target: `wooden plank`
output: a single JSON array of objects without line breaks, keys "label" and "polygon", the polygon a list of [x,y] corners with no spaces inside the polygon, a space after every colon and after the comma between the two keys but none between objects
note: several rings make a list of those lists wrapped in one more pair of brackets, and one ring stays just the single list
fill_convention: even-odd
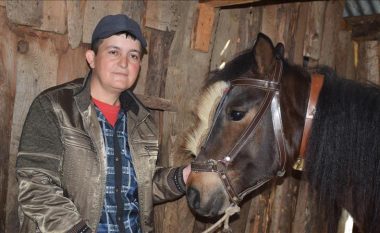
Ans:
[{"label": "wooden plank", "polygon": [[215,11],[214,7],[209,6],[206,4],[202,3],[198,5],[198,18],[195,25],[194,24],[194,29],[192,33],[191,48],[195,50],[204,52],[208,52],[209,47],[213,28],[215,15]]},{"label": "wooden plank", "polygon": [[253,3],[261,1],[262,0],[199,0],[200,3],[203,3],[208,5],[212,7],[220,7],[231,6],[235,6],[245,4]]},{"label": "wooden plank", "polygon": [[342,76],[348,79],[354,79],[355,77],[354,51],[354,45],[352,40],[351,33],[350,31],[342,30],[338,32],[338,40],[335,59],[335,67],[337,74]]},{"label": "wooden plank", "polygon": [[68,41],[70,45],[73,49],[78,47],[80,44],[82,39],[83,27],[84,13],[85,5],[85,1],[79,0],[69,0],[71,1],[66,1],[67,7],[67,23],[68,37]]},{"label": "wooden plank", "polygon": [[15,70],[17,79],[14,107],[14,113],[11,126],[12,129],[11,134],[8,189],[7,202],[8,215],[6,232],[17,232],[18,223],[17,218],[17,188],[18,186],[15,177],[15,167],[17,150],[22,129],[22,127],[30,105],[35,96],[39,94],[43,90],[56,84],[58,61],[58,57],[56,53],[56,48],[53,42],[46,33],[35,31],[31,34],[25,33],[24,34],[22,43],[28,44],[27,49],[18,52],[16,56]]},{"label": "wooden plank", "polygon": [[0,7],[0,34],[2,39],[0,41],[0,109],[0,145],[0,204],[0,232],[6,232],[6,222],[12,215],[8,215],[9,209],[6,209],[8,186],[10,151],[11,126],[13,114],[13,108],[16,85],[16,76],[15,67],[16,59],[15,55],[17,52],[17,38],[8,27],[6,17],[6,10],[4,7]]},{"label": "wooden plank", "polygon": [[345,18],[345,19],[349,25],[350,23],[352,30],[352,35],[353,39],[360,41],[380,40],[380,32],[378,29],[380,26],[380,16],[378,13],[377,15],[359,16],[353,17],[349,17]]},{"label": "wooden plank", "polygon": [[273,189],[273,187],[270,182],[261,189],[260,193],[256,197],[252,199],[251,204],[249,216],[248,215],[249,223],[247,220],[247,227],[245,231],[247,233],[256,233],[269,232],[270,218],[271,201],[270,196]]},{"label": "wooden plank", "polygon": [[158,30],[165,31],[177,31],[178,20],[179,20],[178,11],[176,10],[177,6],[177,1],[147,1],[147,4],[145,18],[145,26],[151,28]]},{"label": "wooden plank", "polygon": [[295,23],[296,27],[295,25],[294,39],[291,40],[291,43],[286,43],[288,44],[284,46],[288,46],[290,45],[294,49],[289,52],[289,59],[296,64],[301,65],[303,64],[303,59],[304,43],[307,25],[307,17],[310,10],[311,4],[307,2],[308,3],[299,3],[298,8],[298,16],[294,19]]},{"label": "wooden plank", "polygon": [[107,15],[112,14],[118,14],[122,13],[123,9],[123,1],[86,1],[85,11],[84,16],[82,40],[83,43],[91,43],[91,39],[92,33],[96,25],[101,18]]},{"label": "wooden plank", "polygon": [[322,36],[321,41],[320,53],[319,64],[323,65],[327,65],[335,68],[335,62],[336,50],[338,46],[338,38],[339,32],[341,25],[340,23],[342,19],[342,12],[345,4],[341,1],[328,1],[326,5],[325,15],[325,19],[329,19],[324,21]]},{"label": "wooden plank", "polygon": [[136,94],[136,95],[141,102],[148,108],[155,110],[166,111],[175,112],[178,110],[177,106],[174,105],[171,100],[166,99],[153,96],[144,95],[140,94]]},{"label": "wooden plank", "polygon": [[253,45],[258,33],[261,31],[262,17],[262,8],[264,7],[255,7],[251,8],[242,8],[241,10],[241,14],[239,14],[239,26],[238,33],[239,37],[237,39],[236,51],[242,51],[253,46]]},{"label": "wooden plank", "polygon": [[16,0],[18,1],[7,0],[6,4],[7,14],[11,22],[24,25],[31,26],[35,27],[35,29],[44,31],[48,31],[62,34],[66,33],[67,28],[66,23],[66,2],[58,0],[45,1],[41,1],[35,0],[28,1]]},{"label": "wooden plank", "polygon": [[[169,155],[164,164],[171,166],[176,166],[189,163],[192,158],[184,153],[181,149],[182,134],[192,121],[193,116],[189,113],[194,100],[199,92],[199,90],[208,71],[208,65],[210,61],[210,53],[196,52],[189,47],[191,30],[195,19],[194,13],[197,8],[197,1],[178,1],[178,10],[177,14],[181,16],[178,22],[178,27],[169,50],[168,67],[165,88],[165,98],[172,100],[173,104],[179,108],[177,112],[163,112],[163,119],[162,123],[163,133],[161,155]],[[186,204],[186,200],[183,196],[180,200],[155,207],[155,222],[159,230],[156,230],[157,233],[173,233],[177,232],[186,233],[193,233],[194,217]]]},{"label": "wooden plank", "polygon": [[311,2],[310,11],[307,18],[307,26],[304,44],[304,48],[303,55],[310,58],[315,60],[319,60],[320,56],[322,34],[323,32],[323,28],[325,17],[324,13],[327,3],[323,1]]},{"label": "wooden plank", "polygon": [[212,57],[210,65],[210,70],[214,70],[218,69],[223,66],[226,62],[230,61],[239,51],[237,51],[237,46],[240,42],[240,38],[239,29],[241,10],[239,9],[220,9],[217,27],[215,30],[215,40],[213,46],[212,53]]},{"label": "wooden plank", "polygon": [[380,80],[379,75],[380,77],[379,68],[379,58],[378,49],[377,49],[379,45],[378,41],[362,41],[364,42],[359,42],[359,59],[357,69],[357,75],[356,79],[359,80],[363,82],[370,82],[376,84],[380,84]]},{"label": "wooden plank", "polygon": [[304,180],[301,180],[300,185],[298,191],[298,195],[296,207],[295,215],[293,218],[292,226],[292,230],[291,233],[309,232],[308,230],[310,218],[310,213],[308,199],[309,201],[309,187],[308,183]]},{"label": "wooden plank", "polygon": [[263,8],[263,14],[262,19],[261,32],[265,34],[274,40],[276,40],[277,30],[276,26],[277,24],[277,19],[276,21],[277,13],[277,6],[275,5],[268,5]]},{"label": "wooden plank", "polygon": [[84,54],[87,49],[87,47],[82,44],[75,49],[72,49],[68,46],[64,49],[59,50],[59,54],[56,55],[59,56],[59,61],[57,71],[57,84],[61,84],[72,80],[77,78],[84,77],[87,75],[89,69],[86,62]]},{"label": "wooden plank", "polygon": [[135,20],[142,28],[144,24],[143,22],[143,19],[146,14],[146,10],[145,2],[143,1],[135,1],[131,0],[129,1],[123,1],[123,9],[122,13],[127,15],[131,18]]},{"label": "wooden plank", "polygon": [[35,28],[39,30],[53,32],[61,34],[65,34],[67,30],[66,15],[67,15],[66,6],[66,1],[56,0],[50,0],[48,1],[44,1],[39,3],[43,5],[43,12],[41,20],[42,24]]},{"label": "wooden plank", "polygon": [[7,16],[10,21],[11,22],[17,24],[25,25],[30,26],[34,26],[38,27],[42,24],[43,6],[43,2],[36,0],[25,1],[19,0],[6,0],[6,6]]},{"label": "wooden plank", "polygon": [[[149,29],[150,33],[150,47],[148,60],[149,66],[147,72],[146,80],[150,80],[145,83],[145,89],[144,94],[146,95],[158,97],[165,97],[165,89],[167,73],[168,62],[169,54],[169,50],[174,37],[174,32],[166,31],[162,31],[154,29]],[[162,135],[163,131],[162,124],[163,117],[161,113],[156,112],[153,115],[155,119],[156,123],[159,127],[159,135]],[[159,158],[163,159],[158,162],[162,162],[164,166],[168,166],[167,162],[168,156]]]},{"label": "wooden plank", "polygon": [[273,201],[271,212],[271,217],[270,226],[271,232],[291,232],[293,216],[295,215],[295,207],[297,202],[299,182],[300,181],[290,176],[280,180],[276,187],[275,192],[272,192]]}]

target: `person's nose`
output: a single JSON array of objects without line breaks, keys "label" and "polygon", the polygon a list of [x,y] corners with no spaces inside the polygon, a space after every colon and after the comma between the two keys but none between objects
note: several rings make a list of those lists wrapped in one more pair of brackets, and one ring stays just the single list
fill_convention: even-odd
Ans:
[{"label": "person's nose", "polygon": [[128,61],[129,63],[128,56],[121,56],[120,60],[119,61],[119,65],[123,68],[127,68],[128,66]]}]

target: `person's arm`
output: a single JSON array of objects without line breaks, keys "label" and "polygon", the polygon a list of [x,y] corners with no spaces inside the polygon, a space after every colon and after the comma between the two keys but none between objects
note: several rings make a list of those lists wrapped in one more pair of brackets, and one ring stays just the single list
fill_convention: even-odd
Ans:
[{"label": "person's arm", "polygon": [[177,199],[183,196],[186,192],[186,181],[188,176],[190,172],[190,165],[186,166],[167,168],[158,168],[155,173],[153,180],[153,200],[155,204],[156,204]]},{"label": "person's arm", "polygon": [[38,226],[41,232],[91,232],[89,228],[83,220],[77,210],[73,202],[68,198],[64,196],[64,191],[61,186],[61,182],[60,177],[62,161],[63,147],[60,136],[59,124],[57,118],[53,112],[53,108],[47,96],[41,95],[32,104],[24,124],[17,157],[16,170],[16,174],[19,186],[19,192],[18,199],[21,209],[25,216],[33,220]]}]

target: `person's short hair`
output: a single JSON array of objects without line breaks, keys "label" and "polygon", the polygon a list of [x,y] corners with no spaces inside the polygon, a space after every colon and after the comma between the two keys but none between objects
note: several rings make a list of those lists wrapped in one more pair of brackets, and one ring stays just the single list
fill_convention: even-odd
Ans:
[{"label": "person's short hair", "polygon": [[[99,47],[104,40],[106,38],[99,39],[101,38],[97,39],[91,43],[91,50],[93,50],[95,54],[96,55],[98,51]],[[129,37],[133,39],[134,40],[138,39],[132,34],[128,32],[119,32],[112,35],[120,35],[125,34],[126,38]],[[140,47],[143,49],[145,49],[142,46]],[[143,50],[142,53],[143,55]]]}]

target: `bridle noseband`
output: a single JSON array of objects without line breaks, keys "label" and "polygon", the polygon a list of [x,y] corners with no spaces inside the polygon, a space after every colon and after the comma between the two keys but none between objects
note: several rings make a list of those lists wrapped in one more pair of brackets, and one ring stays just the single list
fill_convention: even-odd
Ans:
[{"label": "bridle noseband", "polygon": [[[222,181],[231,201],[236,204],[237,204],[249,193],[258,188],[273,178],[274,177],[264,177],[258,180],[254,185],[239,193],[236,193],[227,174],[229,164],[236,158],[240,150],[245,146],[247,142],[253,135],[265,112],[267,112],[270,106],[274,131],[276,140],[276,144],[279,154],[279,159],[280,168],[277,172],[277,176],[283,176],[285,172],[286,162],[286,156],[282,123],[281,112],[279,100],[280,88],[280,84],[283,68],[283,64],[281,58],[276,57],[274,70],[268,80],[255,79],[248,77],[243,77],[231,81],[230,83],[231,87],[224,95],[217,109],[210,132],[211,132],[220,113],[225,99],[231,89],[236,86],[250,86],[265,91],[265,97],[259,108],[257,113],[231,150],[224,156],[222,160],[218,160],[210,159],[206,161],[193,161],[191,164],[191,170],[194,172],[213,172],[217,173]],[[210,133],[209,134],[204,144],[207,144]]]}]

